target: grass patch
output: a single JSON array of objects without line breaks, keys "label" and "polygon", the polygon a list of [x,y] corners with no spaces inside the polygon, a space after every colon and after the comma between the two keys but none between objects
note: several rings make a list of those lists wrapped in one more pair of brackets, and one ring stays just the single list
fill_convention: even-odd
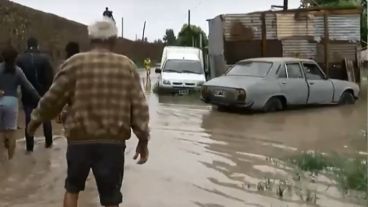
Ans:
[{"label": "grass patch", "polygon": [[290,162],[295,166],[302,170],[318,174],[318,173],[323,172],[333,177],[340,185],[345,192],[351,190],[362,191],[368,193],[368,178],[367,159],[363,159],[362,157],[349,158],[343,157],[336,155],[331,156],[318,153],[303,153],[297,155],[290,158]]},{"label": "grass patch", "polygon": [[301,154],[296,156],[292,158],[291,159],[292,164],[293,164],[299,167],[301,170],[306,171],[317,173],[325,169],[331,165],[330,161],[324,156],[322,154],[316,153],[303,153]]}]

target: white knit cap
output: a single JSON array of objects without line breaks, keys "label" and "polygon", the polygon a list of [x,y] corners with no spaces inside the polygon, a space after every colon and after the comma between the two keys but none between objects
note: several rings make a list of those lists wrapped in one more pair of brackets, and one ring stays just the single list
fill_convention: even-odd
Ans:
[{"label": "white knit cap", "polygon": [[102,20],[98,21],[89,26],[88,27],[88,32],[89,36],[91,39],[106,40],[113,37],[117,37],[118,31],[118,30],[114,21],[110,18],[104,17]]}]

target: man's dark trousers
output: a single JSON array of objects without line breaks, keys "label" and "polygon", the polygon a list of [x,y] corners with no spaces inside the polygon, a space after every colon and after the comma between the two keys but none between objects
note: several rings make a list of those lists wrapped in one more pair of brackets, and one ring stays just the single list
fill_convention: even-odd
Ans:
[{"label": "man's dark trousers", "polygon": [[[26,139],[26,147],[27,151],[32,152],[34,148],[34,137],[28,135],[27,128],[29,123],[31,119],[31,115],[32,111],[35,107],[33,106],[29,106],[25,105],[24,108],[25,115],[26,121],[26,127],[25,131]],[[51,121],[48,121],[43,123],[43,127],[44,135],[46,140],[45,147],[51,147],[53,142],[52,135],[52,126]]]}]

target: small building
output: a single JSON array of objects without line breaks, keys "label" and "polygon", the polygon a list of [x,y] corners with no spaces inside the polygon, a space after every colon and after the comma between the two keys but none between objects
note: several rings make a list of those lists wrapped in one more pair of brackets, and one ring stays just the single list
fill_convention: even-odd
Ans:
[{"label": "small building", "polygon": [[209,63],[211,78],[216,77],[223,74],[229,66],[242,59],[258,57],[295,57],[312,59],[316,60],[331,77],[335,76],[344,79],[344,73],[343,69],[345,59],[358,63],[360,47],[360,30],[361,8],[352,8],[350,9],[300,9],[284,11],[267,11],[244,14],[226,14],[217,16],[213,19],[209,20]]}]

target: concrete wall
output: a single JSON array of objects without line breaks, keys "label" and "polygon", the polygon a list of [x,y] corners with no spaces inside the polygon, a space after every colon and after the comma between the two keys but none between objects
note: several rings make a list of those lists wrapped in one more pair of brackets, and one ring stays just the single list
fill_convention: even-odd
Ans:
[{"label": "concrete wall", "polygon": [[133,60],[138,66],[143,66],[143,62],[145,58],[149,57],[152,61],[154,63],[160,62],[164,46],[163,44],[155,43],[150,43],[139,41],[133,41],[125,39],[120,38],[118,41],[117,46],[116,44],[115,52],[126,55],[127,56]]},{"label": "concrete wall", "polygon": [[[88,50],[89,44],[87,26],[55,15],[43,12],[6,0],[0,0],[0,49],[10,43],[20,51],[24,51],[26,48],[26,42],[29,37],[34,37],[38,39],[40,43],[40,48],[43,52],[47,52],[52,58],[53,63],[56,65],[60,64],[63,60],[65,56],[65,45],[70,41],[75,41],[80,44],[82,50]],[[124,39],[119,39],[116,48],[116,52],[123,54],[136,61],[137,65],[142,65],[144,58],[149,57],[156,62],[160,60],[163,48],[163,45],[143,42],[136,42]]]},{"label": "concrete wall", "polygon": [[26,42],[29,37],[34,37],[38,39],[40,43],[40,48],[41,50],[50,54],[54,62],[56,63],[65,57],[64,50],[66,44],[70,41],[75,41],[80,43],[82,48],[86,49],[88,42],[88,36],[87,27],[82,24],[65,19],[55,15],[42,12],[5,0],[0,0],[0,23],[1,27],[0,34],[0,47],[10,43],[20,51],[23,51],[26,47]]}]

